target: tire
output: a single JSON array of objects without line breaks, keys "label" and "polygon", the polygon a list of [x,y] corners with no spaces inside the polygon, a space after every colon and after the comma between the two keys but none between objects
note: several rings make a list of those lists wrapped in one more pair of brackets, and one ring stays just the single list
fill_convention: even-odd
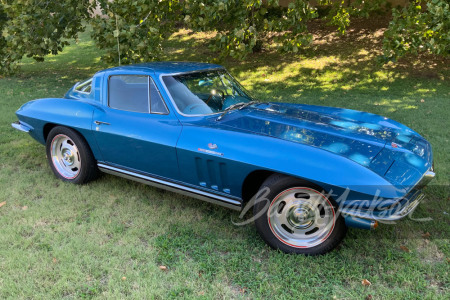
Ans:
[{"label": "tire", "polygon": [[291,253],[309,255],[321,255],[333,250],[345,237],[347,229],[343,217],[337,214],[337,205],[332,198],[324,196],[320,187],[306,181],[279,174],[275,174],[269,177],[261,186],[254,206],[255,225],[262,239],[271,247],[286,253]]},{"label": "tire", "polygon": [[99,174],[95,159],[89,146],[85,139],[77,132],[67,127],[57,126],[52,129],[49,133],[46,142],[46,153],[48,162],[55,176],[62,180],[76,184],[84,184],[97,178]]}]

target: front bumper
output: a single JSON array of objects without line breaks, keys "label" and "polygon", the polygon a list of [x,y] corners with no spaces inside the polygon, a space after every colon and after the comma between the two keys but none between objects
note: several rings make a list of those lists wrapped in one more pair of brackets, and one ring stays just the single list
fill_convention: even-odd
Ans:
[{"label": "front bumper", "polygon": [[344,218],[350,217],[355,218],[359,218],[383,222],[396,221],[401,219],[407,216],[412,213],[419,204],[424,198],[424,195],[421,190],[417,190],[415,189],[402,199],[395,204],[383,209],[377,209],[376,207],[372,209],[358,209],[353,207],[351,208],[341,208],[341,212]]},{"label": "front bumper", "polygon": [[351,205],[344,206],[339,209],[345,220],[347,225],[349,226],[367,229],[373,229],[377,226],[377,222],[388,223],[399,220],[413,213],[416,208],[425,196],[422,191],[422,188],[426,186],[435,176],[433,168],[430,168],[422,177],[416,185],[410,190],[408,194],[401,198],[397,199],[390,199],[378,201],[371,203],[370,207],[358,207],[355,202]]}]

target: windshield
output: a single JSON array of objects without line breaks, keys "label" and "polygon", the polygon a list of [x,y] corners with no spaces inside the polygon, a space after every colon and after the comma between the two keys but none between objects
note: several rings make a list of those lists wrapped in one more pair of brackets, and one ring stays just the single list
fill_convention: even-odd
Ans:
[{"label": "windshield", "polygon": [[205,115],[219,113],[231,106],[238,103],[246,103],[251,101],[252,99],[239,83],[224,70],[214,70],[171,76],[164,76],[163,80],[167,88],[179,111],[186,115]]}]

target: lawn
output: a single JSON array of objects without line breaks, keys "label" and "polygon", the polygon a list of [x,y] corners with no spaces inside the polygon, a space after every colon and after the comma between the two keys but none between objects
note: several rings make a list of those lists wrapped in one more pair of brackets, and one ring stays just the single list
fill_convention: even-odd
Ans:
[{"label": "lawn", "polygon": [[[346,238],[337,250],[320,257],[286,255],[268,248],[251,225],[240,227],[231,224],[240,214],[217,206],[108,175],[85,186],[71,185],[56,179],[47,164],[44,147],[26,135],[11,128],[10,123],[16,120],[14,113],[24,102],[41,97],[60,97],[75,83],[108,66],[101,61],[101,54],[90,41],[88,32],[83,34],[59,55],[49,57],[42,64],[24,58],[21,71],[16,76],[0,78],[0,202],[7,201],[0,209],[0,299],[39,298],[118,298],[251,298],[426,299],[449,298],[450,237],[449,200],[450,164],[449,142],[450,112],[450,77],[449,62],[428,57],[400,61],[397,65],[377,66],[374,59],[379,53],[382,28],[365,28],[362,24],[343,38],[317,26],[314,47],[298,55],[282,55],[268,50],[253,55],[244,62],[229,60],[222,63],[258,98],[265,101],[280,101],[344,107],[380,114],[406,124],[426,137],[433,145],[437,177],[426,191],[426,199],[414,213],[417,218],[431,217],[432,221],[422,222],[406,219],[395,225],[382,225],[374,231],[350,229]],[[208,50],[205,42],[211,33],[195,34],[181,29],[167,43],[166,60],[210,61],[217,55]],[[360,282],[365,279],[372,283],[369,287]]]}]

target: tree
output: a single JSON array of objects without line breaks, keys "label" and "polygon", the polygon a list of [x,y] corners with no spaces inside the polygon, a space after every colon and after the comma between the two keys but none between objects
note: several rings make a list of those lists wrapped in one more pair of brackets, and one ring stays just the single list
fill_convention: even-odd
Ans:
[{"label": "tree", "polygon": [[[318,0],[319,6],[312,6],[308,0],[292,0],[288,7],[281,7],[277,0],[170,0],[93,0],[0,0],[0,74],[14,71],[17,62],[25,56],[41,61],[47,55],[61,52],[69,39],[76,38],[78,33],[84,29],[83,23],[93,25],[92,37],[98,47],[106,50],[105,59],[110,62],[121,63],[132,63],[157,59],[162,51],[163,41],[181,26],[197,31],[213,31],[217,33],[211,41],[211,48],[220,53],[220,59],[229,56],[241,59],[269,44],[282,51],[295,53],[308,46],[312,40],[312,36],[307,27],[308,20],[319,18],[325,19],[343,35],[353,16],[368,17],[375,12],[389,13],[390,7],[387,0],[362,1],[364,0],[344,1]],[[446,56],[450,54],[450,19],[449,4],[447,0],[429,0],[422,6],[420,0],[414,0],[402,10],[392,9],[393,18],[385,35],[384,44],[384,61],[388,61],[409,53],[431,52],[437,55]],[[103,15],[92,17],[92,11],[98,4]]]},{"label": "tree", "polygon": [[118,0],[114,1],[100,0],[99,3],[103,16],[97,16],[89,20],[93,28],[92,37],[99,48],[108,50],[104,60],[109,62],[132,63],[154,60],[158,58],[162,50],[162,42],[170,36],[176,29],[177,21],[181,19],[180,10],[181,8],[179,0],[163,0],[159,1],[137,0]]},{"label": "tree", "polygon": [[420,1],[416,0],[411,2],[407,7],[401,10],[393,9],[393,19],[390,23],[389,27],[385,34],[383,46],[384,50],[384,60],[392,60],[409,53],[416,55],[422,52],[428,52],[447,57],[450,53],[450,15],[449,2],[444,0],[433,0],[426,3],[425,10]]},{"label": "tree", "polygon": [[7,73],[15,70],[17,66],[16,63],[21,60],[24,56],[32,57],[38,61],[43,61],[45,56],[49,54],[56,54],[62,51],[63,47],[68,44],[67,40],[76,37],[79,32],[83,30],[82,22],[89,18],[89,11],[90,7],[89,0],[38,1],[26,0],[0,0],[0,72]]}]

